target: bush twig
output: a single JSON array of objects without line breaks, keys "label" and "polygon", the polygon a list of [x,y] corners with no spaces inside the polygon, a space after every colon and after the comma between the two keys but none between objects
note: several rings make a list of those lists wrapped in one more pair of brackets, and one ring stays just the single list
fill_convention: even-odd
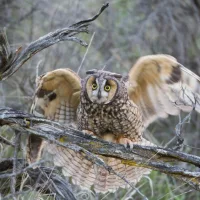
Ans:
[{"label": "bush twig", "polygon": [[33,42],[32,42],[25,48],[19,47],[14,53],[11,49],[6,36],[5,30],[1,31],[0,32],[0,81],[8,78],[14,74],[24,63],[37,53],[50,46],[62,41],[73,41],[80,44],[81,45],[86,47],[87,43],[80,39],[74,36],[80,33],[88,33],[88,27],[92,21],[93,21],[98,18],[101,13],[107,8],[109,4],[108,3],[103,5],[98,13],[93,17],[89,19],[80,21],[80,22],[73,24],[70,26],[66,28],[59,29],[53,32],[51,32],[41,37],[37,40]]}]

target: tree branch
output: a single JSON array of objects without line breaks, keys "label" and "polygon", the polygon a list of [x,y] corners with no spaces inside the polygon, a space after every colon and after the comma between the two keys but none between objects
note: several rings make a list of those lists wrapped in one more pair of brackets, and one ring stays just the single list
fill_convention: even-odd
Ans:
[{"label": "tree branch", "polygon": [[87,47],[87,43],[80,39],[75,37],[74,36],[80,33],[88,33],[88,29],[89,23],[93,21],[98,18],[99,15],[107,8],[109,4],[108,3],[104,5],[103,5],[99,12],[95,16],[90,19],[86,20],[83,20],[68,27],[67,28],[59,29],[53,32],[51,32],[35,41],[31,43],[25,48],[20,47],[19,49],[14,52],[10,49],[10,46],[7,39],[5,31],[0,31],[0,81],[8,78],[14,74],[24,63],[37,53],[48,47],[53,45],[61,41],[73,41],[78,43],[83,46]]},{"label": "tree branch", "polygon": [[[200,172],[197,172],[186,169],[181,168],[180,164],[183,162],[197,167],[199,168],[200,164],[200,157],[177,151],[171,149],[167,149],[159,147],[146,146],[134,145],[132,149],[125,148],[123,145],[111,143],[89,135],[83,133],[83,132],[73,129],[52,121],[41,118],[38,118],[26,113],[8,108],[0,108],[0,126],[5,125],[10,125],[14,130],[22,131],[29,134],[34,134],[43,138],[51,142],[64,147],[72,149],[75,151],[84,152],[87,158],[96,164],[105,167],[109,172],[113,170],[108,166],[100,159],[95,154],[122,159],[122,163],[129,165],[143,167],[151,169],[156,170],[182,180],[186,182],[196,189],[200,191]],[[62,143],[58,141],[62,137]]]},{"label": "tree branch", "polygon": [[2,136],[0,134],[0,143],[5,143],[3,144],[9,145],[14,147],[14,144]]}]

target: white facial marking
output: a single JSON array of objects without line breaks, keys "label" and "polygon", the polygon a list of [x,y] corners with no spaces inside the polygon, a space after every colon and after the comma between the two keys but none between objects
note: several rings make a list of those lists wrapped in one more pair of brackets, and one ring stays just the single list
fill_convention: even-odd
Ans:
[{"label": "white facial marking", "polygon": [[108,96],[108,92],[106,92],[104,88],[105,88],[106,82],[108,80],[104,80],[102,85],[101,86],[101,97],[103,98],[107,98]]},{"label": "white facial marking", "polygon": [[[92,102],[102,104],[100,103],[105,103],[107,100],[108,96],[108,92],[106,92],[104,88],[107,80],[104,80],[102,84],[100,86],[99,83],[98,79],[96,79],[97,89],[92,91],[92,95],[91,98]],[[100,97],[99,99],[99,95],[100,93]]]},{"label": "white facial marking", "polygon": [[97,97],[99,89],[99,84],[98,79],[96,79],[97,89],[96,90],[92,90],[92,98],[95,97]]}]

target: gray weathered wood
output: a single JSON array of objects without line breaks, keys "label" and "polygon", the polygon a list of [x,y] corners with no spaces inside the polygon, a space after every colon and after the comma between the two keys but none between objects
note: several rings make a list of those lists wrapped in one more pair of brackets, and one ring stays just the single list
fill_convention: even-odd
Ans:
[{"label": "gray weathered wood", "polygon": [[11,50],[7,39],[5,31],[0,31],[0,81],[6,79],[11,76],[28,60],[37,53],[48,47],[53,45],[61,41],[73,41],[78,43],[83,46],[87,47],[87,43],[80,39],[74,36],[80,33],[88,33],[88,27],[92,21],[93,21],[107,8],[109,4],[108,3],[104,5],[103,5],[99,12],[93,17],[91,19],[83,20],[70,26],[66,28],[59,29],[53,32],[51,32],[41,37],[37,40],[33,42],[32,42],[26,47],[20,47],[14,52]]},{"label": "gray weathered wood", "polygon": [[[41,118],[37,118],[27,113],[24,113],[20,111],[16,111],[10,108],[0,108],[0,126],[7,125],[18,131],[21,131],[28,134],[34,134],[43,138],[51,142],[64,147],[72,149],[72,150],[85,153],[86,158],[90,160],[96,164],[105,167],[109,171],[113,172],[112,168],[108,166],[97,155],[101,155],[118,158],[128,165],[144,167],[149,169],[156,170],[182,180],[192,185],[195,189],[200,190],[200,173],[198,169],[200,165],[200,157],[189,154],[182,152],[164,148],[158,147],[146,146],[134,145],[132,149],[125,148],[123,145],[111,143],[92,136],[85,134],[82,132],[49,120]],[[192,171],[187,169],[181,168],[181,163],[186,163],[189,165],[197,166],[196,171]],[[58,142],[60,138],[62,138],[62,142]]]}]

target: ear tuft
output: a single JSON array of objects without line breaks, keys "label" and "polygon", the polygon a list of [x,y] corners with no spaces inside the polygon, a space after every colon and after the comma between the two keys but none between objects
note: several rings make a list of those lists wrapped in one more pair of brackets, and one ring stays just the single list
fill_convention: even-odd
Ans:
[{"label": "ear tuft", "polygon": [[112,77],[113,76],[116,78],[122,78],[122,75],[121,74],[113,73],[112,73]]},{"label": "ear tuft", "polygon": [[96,69],[91,69],[93,70],[89,70],[85,73],[88,75],[93,74],[98,72],[98,70]]}]

